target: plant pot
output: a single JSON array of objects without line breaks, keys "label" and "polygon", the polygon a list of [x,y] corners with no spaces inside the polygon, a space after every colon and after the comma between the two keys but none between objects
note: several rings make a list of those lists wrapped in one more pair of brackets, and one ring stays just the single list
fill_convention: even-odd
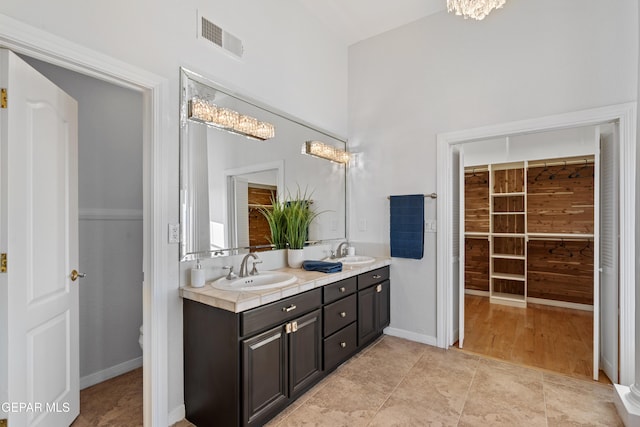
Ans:
[{"label": "plant pot", "polygon": [[290,268],[300,268],[304,260],[304,249],[288,249],[287,254],[288,260],[288,264]]}]

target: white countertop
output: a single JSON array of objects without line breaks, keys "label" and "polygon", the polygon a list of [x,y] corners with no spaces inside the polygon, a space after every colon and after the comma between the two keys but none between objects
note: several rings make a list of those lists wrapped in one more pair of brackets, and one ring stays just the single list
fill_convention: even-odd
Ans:
[{"label": "white countertop", "polygon": [[236,313],[241,312],[288,297],[373,270],[390,265],[390,258],[377,258],[372,262],[364,265],[344,266],[342,272],[328,274],[315,271],[307,271],[303,269],[284,268],[277,270],[295,275],[298,279],[296,283],[281,288],[251,291],[233,291],[216,289],[211,285],[212,281],[206,283],[204,287],[196,288],[190,286],[180,287],[180,294],[182,298],[188,299]]}]

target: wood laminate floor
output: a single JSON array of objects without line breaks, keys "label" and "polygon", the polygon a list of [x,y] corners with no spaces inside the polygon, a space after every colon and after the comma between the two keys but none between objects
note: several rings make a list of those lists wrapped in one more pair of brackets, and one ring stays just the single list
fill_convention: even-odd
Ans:
[{"label": "wood laminate floor", "polygon": [[[526,309],[490,303],[487,297],[465,295],[465,329],[464,350],[469,352],[528,366],[536,367],[580,378],[591,379],[593,372],[593,312],[531,304]],[[607,377],[601,374],[601,381],[608,382]]]},{"label": "wood laminate floor", "polygon": [[142,398],[143,384],[142,367],[82,390],[80,394],[80,414],[72,424],[72,427],[143,427],[143,405]]}]

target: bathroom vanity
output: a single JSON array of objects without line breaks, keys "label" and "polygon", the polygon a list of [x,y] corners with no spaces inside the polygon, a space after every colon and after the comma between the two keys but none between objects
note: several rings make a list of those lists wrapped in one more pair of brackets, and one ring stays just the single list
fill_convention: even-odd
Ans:
[{"label": "bathroom vanity", "polygon": [[375,340],[389,324],[390,281],[388,259],[377,259],[374,263],[356,268],[349,268],[340,273],[328,274],[287,269],[299,278],[298,282],[276,292],[234,292],[217,290],[208,285],[203,288],[182,288],[184,325],[184,362],[186,419],[199,426],[261,426],[346,360]]}]

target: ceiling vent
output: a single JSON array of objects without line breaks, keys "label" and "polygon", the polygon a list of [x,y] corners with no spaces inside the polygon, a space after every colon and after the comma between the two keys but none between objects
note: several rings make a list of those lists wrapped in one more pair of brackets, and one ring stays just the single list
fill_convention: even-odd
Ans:
[{"label": "ceiling vent", "polygon": [[241,58],[243,55],[243,45],[241,40],[223,29],[219,26],[204,17],[200,17],[199,22],[200,31],[198,32],[199,36],[207,40],[237,57]]}]

